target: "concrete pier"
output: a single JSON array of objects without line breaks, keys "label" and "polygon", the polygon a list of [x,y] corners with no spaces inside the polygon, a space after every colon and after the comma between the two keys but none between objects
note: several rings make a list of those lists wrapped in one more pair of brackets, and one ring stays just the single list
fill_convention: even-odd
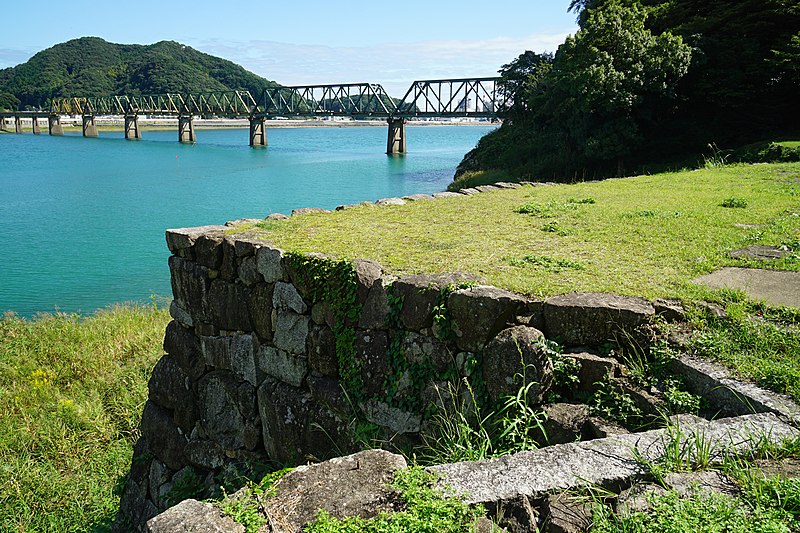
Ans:
[{"label": "concrete pier", "polygon": [[266,121],[265,117],[253,117],[249,119],[250,123],[250,141],[249,143],[251,147],[263,147],[267,145]]},{"label": "concrete pier", "polygon": [[182,115],[178,117],[179,142],[184,143],[195,143],[196,141],[193,123],[193,116],[189,115],[189,116]]},{"label": "concrete pier", "polygon": [[388,126],[387,155],[406,154],[405,118],[390,118],[387,120]]},{"label": "concrete pier", "polygon": [[23,132],[22,125],[21,117],[20,116],[16,116],[14,117],[15,125],[15,133],[20,134]]},{"label": "concrete pier", "polygon": [[60,122],[60,115],[53,114],[48,116],[48,129],[50,135],[63,135],[63,128]]},{"label": "concrete pier", "polygon": [[138,115],[126,115],[124,119],[124,125],[125,139],[130,140],[139,140],[142,138],[141,131],[138,125]]},{"label": "concrete pier", "polygon": [[32,131],[34,135],[39,135],[41,132],[40,125],[38,121],[38,117],[34,116],[31,117],[32,127]]},{"label": "concrete pier", "polygon": [[94,115],[83,115],[82,119],[83,127],[83,137],[97,137],[99,136],[95,121]]}]

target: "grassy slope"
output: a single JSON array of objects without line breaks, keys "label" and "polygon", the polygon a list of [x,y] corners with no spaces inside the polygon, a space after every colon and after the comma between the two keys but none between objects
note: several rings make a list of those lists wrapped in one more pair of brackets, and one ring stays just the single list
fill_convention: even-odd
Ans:
[{"label": "grassy slope", "polygon": [[103,530],[109,525],[118,507],[118,496],[112,491],[119,478],[127,472],[147,390],[148,377],[161,352],[161,343],[168,316],[164,309],[122,307],[100,312],[84,319],[68,315],[44,315],[30,322],[10,316],[0,319],[0,478],[0,531],[70,531]]},{"label": "grassy slope", "polygon": [[[604,291],[649,297],[686,296],[693,292],[687,281],[724,265],[746,265],[726,255],[733,249],[755,243],[779,245],[798,241],[800,233],[800,166],[795,164],[735,166],[590,183],[544,187],[526,187],[480,195],[380,208],[363,207],[329,214],[310,214],[285,221],[261,223],[255,229],[283,249],[327,253],[342,257],[373,259],[394,273],[462,271],[483,275],[489,283],[535,297],[575,291]],[[769,268],[800,270],[800,259],[796,256],[764,264]],[[731,196],[747,200],[747,208],[726,208],[718,205]],[[519,214],[514,210],[527,204],[532,214]],[[735,227],[736,223],[764,225],[753,229]],[[596,203],[574,203],[591,198]],[[239,231],[252,231],[253,227],[242,227]]]}]

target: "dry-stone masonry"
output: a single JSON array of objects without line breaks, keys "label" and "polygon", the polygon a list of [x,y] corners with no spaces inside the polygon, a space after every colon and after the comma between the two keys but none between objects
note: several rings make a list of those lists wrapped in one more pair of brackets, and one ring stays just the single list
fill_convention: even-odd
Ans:
[{"label": "dry-stone masonry", "polygon": [[288,254],[248,234],[228,235],[226,225],[168,230],[169,264],[174,299],[164,341],[165,354],[154,368],[130,474],[122,500],[118,529],[137,528],[174,502],[187,486],[213,487],[232,470],[262,463],[299,464],[355,451],[354,435],[367,428],[373,436],[412,446],[419,441],[430,403],[440,401],[447,382],[480,372],[491,399],[516,391],[515,377],[526,368],[534,400],[544,397],[552,380],[552,368],[539,343],[547,336],[570,346],[599,345],[648,321],[655,311],[648,301],[602,294],[562,296],[542,302],[480,284],[481,280],[464,273],[394,277],[384,272],[378,263],[356,260],[350,264],[315,254],[304,256]]},{"label": "dry-stone masonry", "polygon": [[[251,234],[227,235],[228,226],[205,226],[167,231],[173,298],[164,343],[165,356],[154,367],[137,443],[116,526],[119,531],[141,530],[149,519],[194,493],[201,494],[259,464],[300,464],[354,452],[363,434],[412,448],[425,432],[431,404],[438,404],[448,397],[448,383],[467,377],[482,384],[488,401],[496,401],[520,389],[519,375],[534,384],[528,390],[529,400],[540,402],[550,390],[554,371],[543,342],[556,339],[578,367],[577,389],[590,393],[597,382],[622,375],[620,363],[597,355],[590,349],[609,342],[642,341],[637,332],[657,313],[669,319],[682,317],[678,303],[593,293],[569,294],[538,301],[483,284],[481,279],[462,273],[392,277],[373,261],[344,262],[317,254],[288,254]],[[791,401],[731,381],[721,370],[706,368],[705,363],[683,358],[675,362],[675,371],[685,376],[690,389],[707,396],[729,414],[743,413],[736,400],[793,421],[798,415]],[[601,437],[626,431],[588,416],[585,407],[568,404],[548,405],[547,430],[552,444],[572,441],[579,436]],[[527,457],[522,455],[477,467],[494,485],[490,501],[525,499],[540,490],[535,488],[509,489],[515,476],[496,473]],[[590,466],[594,451],[602,442],[567,445]],[[213,510],[195,502],[181,507],[216,519]],[[458,465],[440,469],[458,487]],[[655,405],[644,391],[632,393],[645,407]],[[614,464],[591,470],[601,476],[614,475]],[[619,449],[613,453],[625,468],[635,468]],[[550,457],[548,448],[529,457]],[[477,471],[472,469],[467,482],[472,486]],[[645,434],[624,439],[641,442]]]}]

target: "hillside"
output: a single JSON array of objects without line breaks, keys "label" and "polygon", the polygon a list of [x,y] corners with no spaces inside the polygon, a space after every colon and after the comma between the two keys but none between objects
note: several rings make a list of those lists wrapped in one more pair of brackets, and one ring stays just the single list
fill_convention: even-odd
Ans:
[{"label": "hillside", "polygon": [[59,96],[96,96],[118,94],[154,94],[170,92],[199,92],[229,90],[248,90],[255,94],[274,83],[259,76],[230,61],[203,53],[174,41],[164,41],[149,45],[127,45],[111,43],[96,37],[84,37],[53,46],[36,54],[26,63],[0,70],[0,107],[23,109],[27,106],[41,107],[48,99]]}]

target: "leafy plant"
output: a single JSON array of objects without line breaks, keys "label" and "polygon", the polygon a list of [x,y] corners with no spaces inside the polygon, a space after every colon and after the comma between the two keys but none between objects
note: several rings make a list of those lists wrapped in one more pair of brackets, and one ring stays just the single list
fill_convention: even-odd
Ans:
[{"label": "leafy plant", "polygon": [[388,513],[384,512],[373,518],[350,517],[342,519],[336,518],[322,510],[314,521],[304,529],[309,533],[403,533],[408,532],[431,533],[468,533],[472,531],[475,521],[485,513],[482,507],[468,505],[456,495],[446,494],[435,488],[435,476],[421,467],[413,466],[407,469],[396,471],[392,487],[398,491],[405,508],[396,512]]},{"label": "leafy plant", "polygon": [[519,258],[509,258],[508,263],[512,266],[518,267],[533,266],[539,267],[547,271],[554,272],[559,272],[566,269],[581,270],[585,268],[583,264],[579,262],[566,259],[562,259],[539,255],[532,254]]},{"label": "leafy plant", "polygon": [[632,397],[610,378],[608,378],[596,384],[597,389],[587,403],[594,414],[611,421],[617,422],[625,426],[639,421],[642,416],[642,412],[636,405]]},{"label": "leafy plant", "polygon": [[726,208],[745,208],[749,205],[746,199],[738,197],[729,197],[721,202],[719,205]]}]

